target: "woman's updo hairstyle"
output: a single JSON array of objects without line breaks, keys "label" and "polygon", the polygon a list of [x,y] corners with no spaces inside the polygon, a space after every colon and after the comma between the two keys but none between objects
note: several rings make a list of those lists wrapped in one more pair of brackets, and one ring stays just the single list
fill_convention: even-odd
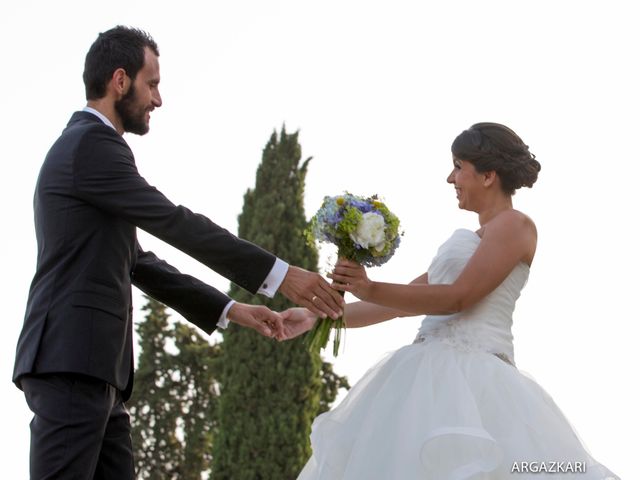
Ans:
[{"label": "woman's updo hairstyle", "polygon": [[524,186],[531,187],[536,182],[541,166],[527,146],[517,134],[506,126],[495,123],[477,123],[461,133],[453,142],[451,148],[452,153],[456,158],[471,162],[478,172],[495,171],[501,182],[502,190],[509,195],[513,195],[515,190]]}]

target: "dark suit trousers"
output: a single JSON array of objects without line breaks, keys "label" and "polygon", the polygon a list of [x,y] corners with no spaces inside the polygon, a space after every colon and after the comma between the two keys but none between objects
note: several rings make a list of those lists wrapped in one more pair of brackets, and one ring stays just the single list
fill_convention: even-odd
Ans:
[{"label": "dark suit trousers", "polygon": [[34,414],[31,424],[30,474],[32,480],[56,479],[93,480],[134,480],[134,469],[130,421],[119,391],[110,384],[95,378],[74,374],[42,374],[22,377],[21,384],[29,407]]}]

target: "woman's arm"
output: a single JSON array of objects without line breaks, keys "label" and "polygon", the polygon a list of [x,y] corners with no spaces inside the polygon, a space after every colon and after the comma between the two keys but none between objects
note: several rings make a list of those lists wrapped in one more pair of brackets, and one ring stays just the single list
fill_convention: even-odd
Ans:
[{"label": "woman's arm", "polygon": [[456,281],[449,285],[413,284],[407,285],[373,282],[368,279],[364,268],[353,262],[341,260],[331,276],[337,289],[350,292],[362,300],[406,312],[410,315],[429,314],[448,314],[458,312],[474,305],[501,284],[518,263],[523,261],[530,263],[535,251],[536,237],[535,225],[529,218],[517,211],[508,211],[498,216],[485,226],[482,239],[477,249]]},{"label": "woman's arm", "polygon": [[[402,317],[412,316],[413,314],[400,309],[388,307],[364,301],[358,301],[346,305],[344,316],[347,328],[357,328],[379,323],[395,318]],[[428,282],[428,276],[426,272],[412,281],[409,285],[426,285]]]},{"label": "woman's arm", "polygon": [[[367,302],[358,301],[345,305],[344,316],[347,328],[355,328],[362,327],[378,323],[398,317],[410,316],[410,314],[401,310],[386,307]],[[278,337],[280,341],[294,338],[306,332],[312,328],[317,320],[317,316],[305,308],[296,307],[283,311],[281,315],[284,323],[284,335]],[[428,274],[425,273],[412,281],[411,284],[424,284],[428,283]]]}]

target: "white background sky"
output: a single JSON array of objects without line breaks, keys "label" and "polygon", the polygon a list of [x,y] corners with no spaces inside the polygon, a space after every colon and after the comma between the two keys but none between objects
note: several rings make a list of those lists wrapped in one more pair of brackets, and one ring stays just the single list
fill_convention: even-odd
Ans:
[{"label": "white background sky", "polygon": [[[310,217],[325,195],[349,190],[358,194],[380,193],[402,222],[406,234],[394,260],[370,273],[375,280],[406,281],[425,271],[438,246],[458,227],[476,228],[475,215],[458,210],[453,188],[444,181],[451,168],[450,143],[458,133],[476,121],[498,121],[515,129],[544,166],[535,189],[518,192],[513,203],[537,222],[540,242],[529,282],[515,311],[515,361],[550,393],[572,423],[594,456],[623,478],[637,478],[640,468],[632,456],[640,427],[638,381],[638,238],[639,127],[638,20],[630,1],[375,1],[238,0],[230,2],[73,1],[52,2],[23,0],[0,5],[0,128],[5,169],[0,197],[5,209],[0,248],[2,301],[5,331],[1,341],[2,436],[1,461],[3,478],[27,478],[29,413],[21,393],[10,382],[14,353],[36,257],[31,204],[36,177],[44,155],[71,115],[85,104],[81,77],[85,53],[99,32],[121,23],[149,30],[159,44],[164,105],[152,114],[150,133],[144,137],[127,136],[142,174],[176,203],[185,205],[235,232],[245,190],[253,185],[262,149],[274,129],[299,130],[304,157],[313,156],[307,180],[306,207]],[[421,319],[412,317],[348,333],[345,350],[334,365],[354,383],[382,354],[412,341]],[[142,233],[141,242],[174,265],[224,290],[229,283],[174,249]]]}]

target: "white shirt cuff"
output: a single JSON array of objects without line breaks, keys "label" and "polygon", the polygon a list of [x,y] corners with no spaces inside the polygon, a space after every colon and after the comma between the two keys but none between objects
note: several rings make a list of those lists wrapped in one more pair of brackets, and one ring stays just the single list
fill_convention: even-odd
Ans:
[{"label": "white shirt cuff", "polygon": [[276,257],[276,260],[270,272],[262,284],[261,288],[259,288],[257,293],[264,295],[270,298],[273,298],[278,289],[284,280],[289,268],[289,264]]},{"label": "white shirt cuff", "polygon": [[232,299],[225,307],[219,318],[217,325],[218,328],[225,329],[228,327],[230,321],[227,317],[227,315],[230,309],[236,302]]}]

